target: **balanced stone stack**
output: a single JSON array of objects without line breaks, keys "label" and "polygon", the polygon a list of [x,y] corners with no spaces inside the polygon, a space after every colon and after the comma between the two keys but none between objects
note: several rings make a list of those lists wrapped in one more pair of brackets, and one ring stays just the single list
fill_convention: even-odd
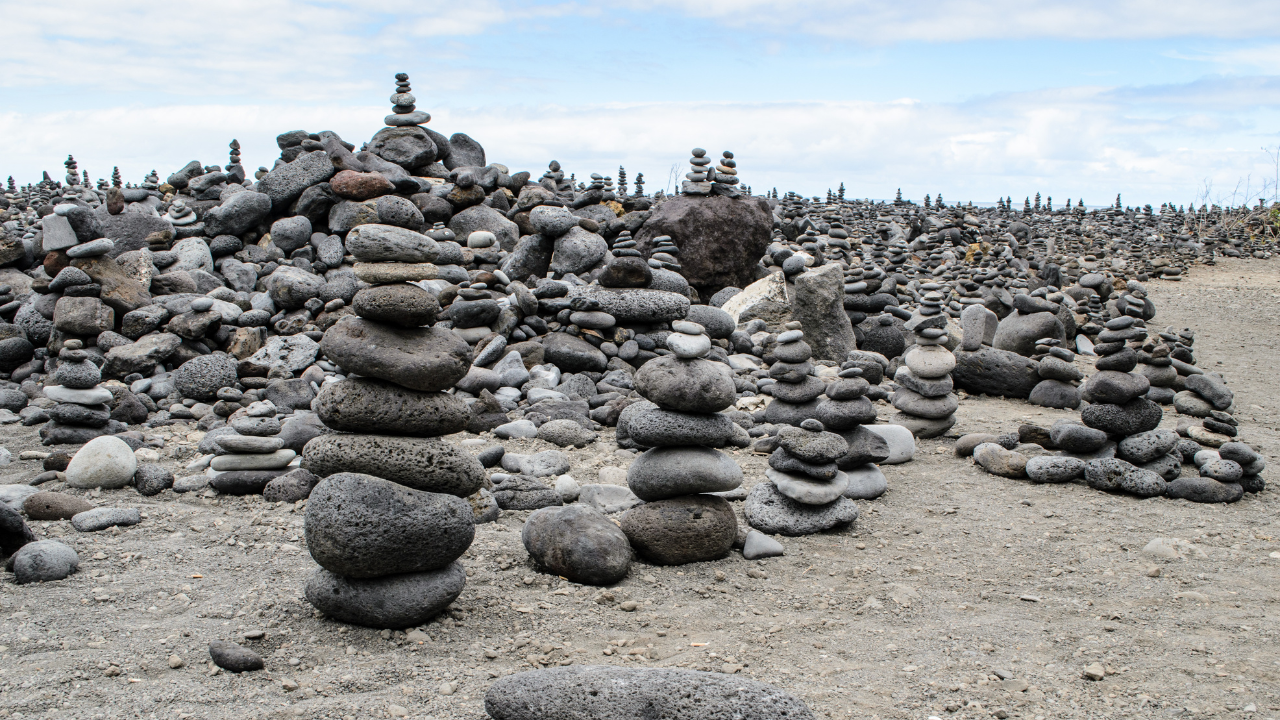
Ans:
[{"label": "balanced stone stack", "polygon": [[629,231],[623,230],[614,241],[611,250],[611,259],[598,279],[600,285],[609,288],[638,288],[647,287],[652,279],[652,273],[648,264],[637,247],[637,242],[633,239]]},{"label": "balanced stone stack", "polygon": [[738,197],[743,193],[738,187],[739,180],[733,153],[729,151],[724,151],[720,163],[712,174],[713,180],[711,191],[712,195],[732,197]]},{"label": "balanced stone stack", "polygon": [[835,464],[849,452],[849,445],[840,435],[825,431],[819,420],[807,419],[798,427],[785,427],[777,434],[777,448],[769,456],[768,482],[758,484],[749,493],[743,508],[744,516],[752,527],[765,533],[795,536],[812,534],[851,524],[858,516],[857,504],[843,495],[849,487],[849,477]]},{"label": "balanced stone stack", "polygon": [[680,272],[681,266],[677,257],[681,253],[672,238],[666,235],[653,238],[651,252],[648,262],[649,267],[654,269],[667,270],[674,272]]},{"label": "balanced stone stack", "polygon": [[353,434],[325,434],[310,441],[304,449],[302,467],[323,478],[310,495],[305,522],[308,550],[321,568],[307,581],[306,598],[318,609],[337,620],[380,628],[398,628],[424,623],[446,607],[461,592],[467,575],[457,559],[473,541],[475,519],[468,497],[477,494],[487,478],[477,459],[437,437],[464,430],[471,416],[465,401],[445,392],[468,372],[471,349],[454,330],[425,326],[434,322],[440,305],[433,294],[408,281],[434,278],[435,241],[412,231],[366,225],[348,237],[348,248],[357,257],[356,273],[373,286],[357,292],[351,305],[355,315],[341,318],[324,335],[320,345],[329,360],[355,376],[325,385],[316,399],[315,410],[327,427]]},{"label": "balanced stone stack", "polygon": [[1075,354],[1063,346],[1058,338],[1041,338],[1035,347],[1035,357],[1039,358],[1037,366],[1037,373],[1041,380],[1032,390],[1028,398],[1029,402],[1034,405],[1059,409],[1077,409],[1080,404],[1080,393],[1076,384],[1084,377],[1081,371],[1074,366]]},{"label": "balanced stone stack", "polygon": [[784,332],[778,335],[776,344],[772,349],[771,354],[775,361],[769,368],[769,377],[776,382],[765,387],[773,399],[766,408],[764,421],[774,424],[798,426],[804,420],[818,417],[819,397],[825,392],[826,384],[813,374],[814,366],[810,361],[812,350],[805,340],[800,321],[789,321],[784,326]]},{"label": "balanced stone stack", "polygon": [[1094,363],[1098,371],[1085,384],[1082,390],[1082,398],[1091,404],[1082,411],[1082,419],[1086,425],[1102,430],[1115,437],[1123,437],[1155,429],[1163,416],[1160,407],[1145,397],[1151,385],[1147,377],[1131,373],[1137,366],[1137,352],[1125,343],[1132,341],[1139,343],[1146,337],[1146,329],[1132,316],[1124,316],[1108,321],[1105,328],[1098,336],[1099,343],[1094,347],[1099,357]]},{"label": "balanced stone stack", "polygon": [[953,391],[953,383],[950,373],[956,365],[955,356],[945,347],[948,316],[942,310],[943,297],[936,284],[925,284],[917,314],[907,321],[904,327],[913,334],[915,343],[904,355],[902,364],[895,373],[894,380],[899,387],[891,397],[891,402],[900,412],[895,421],[911,430],[915,437],[925,439],[939,436],[954,426],[958,400]]},{"label": "balanced stone stack", "polygon": [[631,414],[627,429],[632,442],[649,448],[632,463],[626,474],[631,491],[646,503],[625,512],[620,525],[634,548],[650,562],[673,565],[713,560],[726,555],[737,536],[737,519],[727,499],[710,494],[738,489],[744,477],[735,460],[719,450],[731,444],[744,445],[749,441],[747,433],[720,412],[733,404],[736,398],[734,379],[725,365],[707,360],[712,344],[701,325],[677,319],[665,343],[673,355],[660,356],[645,363],[635,375],[635,390],[652,404]]},{"label": "balanced stone stack", "polygon": [[690,159],[691,171],[686,174],[686,180],[682,181],[681,190],[685,195],[701,196],[710,195],[712,191],[712,177],[714,170],[710,167],[712,160],[706,157],[706,150],[701,148],[694,148]]},{"label": "balanced stone stack", "polygon": [[90,359],[79,340],[70,340],[65,343],[58,357],[58,365],[53,374],[52,383],[44,388],[45,397],[58,403],[47,410],[50,419],[39,431],[43,444],[79,444],[104,435],[112,435],[127,430],[126,424],[112,418],[109,404],[113,399],[112,393],[101,385],[101,371]]},{"label": "balanced stone stack", "polygon": [[[217,449],[210,463],[211,470],[217,473],[210,481],[210,486],[222,493],[238,495],[261,494],[269,482],[287,472],[297,455],[296,451],[284,447],[284,439],[279,436],[283,426],[277,418],[278,410],[268,399],[250,403],[243,416],[232,419],[230,425],[235,434],[222,430],[216,440]],[[232,396],[219,390],[219,395]],[[223,388],[232,392],[235,388]]]}]

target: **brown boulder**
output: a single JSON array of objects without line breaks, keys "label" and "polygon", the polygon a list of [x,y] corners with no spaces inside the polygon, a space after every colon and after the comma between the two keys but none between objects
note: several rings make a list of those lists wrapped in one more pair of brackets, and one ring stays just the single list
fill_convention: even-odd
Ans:
[{"label": "brown boulder", "polygon": [[766,201],[760,197],[731,198],[724,196],[702,197],[678,196],[665,201],[652,211],[650,217],[638,231],[635,238],[642,253],[650,253],[653,239],[665,235],[670,236],[681,250],[680,260],[683,276],[706,297],[727,286],[745,287],[756,279],[755,268],[770,242],[773,217]]}]

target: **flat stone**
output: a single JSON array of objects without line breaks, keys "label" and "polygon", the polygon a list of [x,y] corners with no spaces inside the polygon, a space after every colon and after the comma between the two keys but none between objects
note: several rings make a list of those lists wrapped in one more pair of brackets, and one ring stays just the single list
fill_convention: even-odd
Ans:
[{"label": "flat stone", "polygon": [[433,437],[464,431],[471,417],[471,410],[462,399],[454,395],[440,392],[420,392],[386,381],[369,378],[354,378],[324,385],[313,407],[326,426],[339,431],[388,435],[406,435],[418,437]]},{"label": "flat stone", "polygon": [[379,629],[393,628],[397,629],[424,625],[445,609],[461,594],[466,582],[466,569],[456,561],[436,571],[408,573],[367,579],[345,577],[321,568],[311,575],[305,586],[305,596],[310,603],[327,616],[337,621]]},{"label": "flat stone", "polygon": [[807,535],[825,531],[852,524],[858,518],[858,509],[853,501],[843,497],[825,506],[804,505],[781,494],[771,481],[755,485],[743,505],[744,516],[751,526],[767,534],[779,534],[791,536]]},{"label": "flat stone", "polygon": [[94,532],[104,530],[116,526],[128,526],[135,525],[141,522],[140,511],[136,508],[122,508],[100,507],[77,514],[71,518],[72,525],[78,532]]},{"label": "flat stone", "polygon": [[682,447],[656,447],[641,454],[627,470],[627,481],[632,491],[642,500],[653,501],[697,493],[728,491],[738,487],[743,481],[743,471],[729,455],[707,447],[686,446]]},{"label": "flat stone", "polygon": [[319,436],[308,442],[303,452],[301,466],[321,477],[339,473],[361,473],[383,478],[417,490],[455,495],[461,498],[472,495],[485,484],[486,474],[479,461],[469,454],[438,438],[414,438],[389,436],[332,434]]},{"label": "flat stone", "polygon": [[89,406],[112,402],[113,397],[108,389],[101,387],[89,389],[74,389],[56,385],[44,387],[44,393],[46,397],[60,403],[71,403]]}]

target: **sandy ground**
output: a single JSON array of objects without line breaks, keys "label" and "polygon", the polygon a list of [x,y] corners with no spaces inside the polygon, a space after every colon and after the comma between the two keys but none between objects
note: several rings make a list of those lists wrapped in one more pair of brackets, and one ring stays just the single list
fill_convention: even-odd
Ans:
[{"label": "sandy ground", "polygon": [[[134,528],[84,535],[64,523],[32,523],[37,534],[73,544],[82,559],[81,572],[57,583],[18,587],[7,573],[0,582],[0,718],[482,718],[484,693],[494,678],[546,664],[673,666],[739,674],[778,685],[804,699],[819,718],[930,718],[1280,717],[1280,602],[1280,543],[1272,489],[1227,507],[1107,495],[1081,485],[1039,486],[989,475],[951,454],[952,438],[919,442],[915,462],[885,468],[891,490],[876,502],[860,503],[863,515],[850,532],[783,540],[786,557],[749,563],[736,552],[723,561],[668,568],[636,562],[625,582],[607,589],[579,586],[539,573],[530,565],[518,532],[527,513],[511,513],[479,530],[467,555],[468,586],[449,614],[407,634],[344,626],[317,616],[300,594],[313,563],[302,547],[302,509],[251,498],[163,495],[144,499],[130,489],[91,495],[98,505],[141,507],[145,520]],[[1159,326],[1194,327],[1199,365],[1222,371],[1236,392],[1243,437],[1280,467],[1280,400],[1265,339],[1279,331],[1280,281],[1271,262],[1228,262],[1193,269],[1182,283],[1150,283]],[[1075,415],[992,398],[964,398],[956,432],[1011,430]],[[207,647],[213,639],[240,640],[266,657],[266,671],[237,675],[211,669]],[[606,433],[596,445],[569,453],[579,482],[595,482],[601,467],[627,465]],[[193,451],[187,430],[176,426],[162,453],[176,470]],[[37,448],[33,429],[5,426],[0,441],[13,452]],[[1153,538],[1181,538],[1185,557],[1165,559],[1142,552]],[[738,454],[751,486],[763,480],[763,456]],[[14,462],[9,482],[39,473],[37,461]],[[1106,668],[1105,680],[1085,680],[1083,670],[1095,662]],[[537,440],[508,444],[515,453],[548,447]]]}]

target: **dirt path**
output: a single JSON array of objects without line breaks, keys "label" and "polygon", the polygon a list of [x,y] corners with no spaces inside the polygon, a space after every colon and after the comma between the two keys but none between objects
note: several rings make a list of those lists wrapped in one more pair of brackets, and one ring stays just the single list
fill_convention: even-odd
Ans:
[{"label": "dirt path", "polygon": [[[348,627],[317,617],[300,594],[313,565],[301,542],[302,510],[251,499],[177,496],[140,497],[130,489],[94,497],[99,504],[142,507],[146,520],[132,529],[81,536],[64,523],[33,523],[39,535],[63,539],[80,551],[82,572],[58,583],[17,587],[8,573],[0,583],[0,718],[483,718],[483,694],[493,678],[544,663],[674,666],[734,672],[776,684],[803,698],[820,718],[1081,718],[1181,716],[1279,717],[1280,543],[1272,489],[1227,507],[1106,495],[1081,485],[1039,486],[989,475],[951,455],[952,439],[921,441],[915,462],[885,468],[891,487],[847,533],[784,540],[787,557],[750,563],[735,553],[724,561],[673,568],[635,564],[625,582],[604,592],[534,572],[520,542],[521,512],[480,528],[468,554],[469,584],[451,613],[408,635]],[[1280,464],[1280,398],[1269,343],[1280,330],[1280,277],[1270,262],[1232,262],[1194,269],[1182,283],[1150,283],[1160,325],[1196,328],[1199,365],[1223,371],[1236,393],[1243,438]],[[1019,424],[1075,415],[991,398],[965,398],[956,431],[1015,430]],[[267,658],[267,671],[237,676],[209,671],[207,642],[258,635],[246,643]],[[570,453],[579,482],[594,482],[602,466],[627,466],[606,434],[596,446]],[[1186,558],[1162,559],[1142,551],[1157,536],[1190,542]],[[14,453],[37,447],[31,428],[0,427],[0,441]],[[193,439],[180,430],[163,450],[176,469]],[[750,485],[763,480],[764,457],[739,453]],[[38,462],[16,462],[5,470],[16,479],[38,473]],[[1083,679],[1084,669],[1096,661],[1108,672],[1101,682]],[[539,441],[521,441],[509,449],[544,447]]]}]

